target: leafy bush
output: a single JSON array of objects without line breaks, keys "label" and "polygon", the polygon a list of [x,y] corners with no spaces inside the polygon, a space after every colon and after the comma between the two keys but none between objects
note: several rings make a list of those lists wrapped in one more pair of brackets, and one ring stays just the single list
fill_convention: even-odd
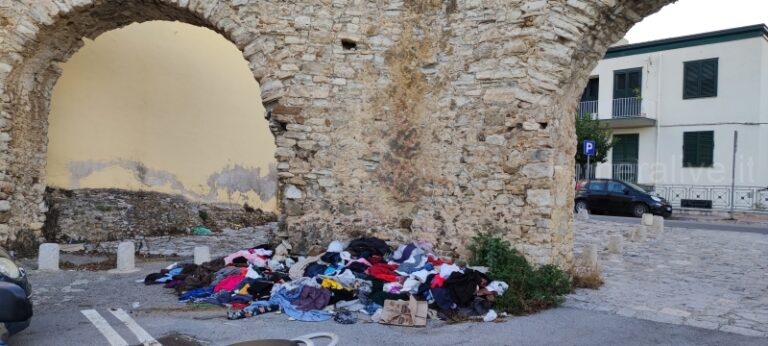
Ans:
[{"label": "leafy bush", "polygon": [[208,222],[210,219],[210,217],[207,211],[205,210],[199,210],[198,213],[198,215],[203,222]]},{"label": "leafy bush", "polygon": [[602,286],[603,282],[601,273],[599,269],[595,270],[577,270],[572,273],[573,283],[573,287],[576,288],[597,289]]},{"label": "leafy bush", "polygon": [[470,262],[473,265],[489,267],[489,277],[495,280],[500,280],[509,284],[509,288],[505,294],[497,298],[493,305],[495,309],[517,315],[529,314],[545,309],[557,306],[562,303],[564,295],[572,291],[572,285],[569,275],[554,265],[545,265],[535,269],[523,256],[506,241],[497,236],[489,234],[481,234],[474,237],[469,247],[472,254]]}]

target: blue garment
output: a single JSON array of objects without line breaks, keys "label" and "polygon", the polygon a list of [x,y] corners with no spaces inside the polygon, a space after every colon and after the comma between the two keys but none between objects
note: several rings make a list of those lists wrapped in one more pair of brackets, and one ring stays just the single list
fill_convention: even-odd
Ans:
[{"label": "blue garment", "polygon": [[412,252],[412,258],[409,258],[409,262],[404,262],[397,268],[396,272],[409,274],[420,270],[424,268],[427,261],[425,254],[419,249]]},{"label": "blue garment", "polygon": [[454,310],[458,308],[457,304],[452,300],[450,291],[445,288],[432,288],[431,293],[436,303],[441,309],[446,310]]},{"label": "blue garment", "polygon": [[190,290],[186,292],[179,296],[178,300],[181,302],[190,301],[188,300],[199,298],[207,298],[213,294],[213,287],[205,287],[203,288],[198,288]]},{"label": "blue garment", "polygon": [[290,291],[283,287],[273,294],[268,301],[258,301],[254,302],[249,306],[244,309],[247,312],[255,315],[254,311],[261,307],[268,308],[271,306],[276,305],[280,306],[285,314],[299,321],[305,321],[309,322],[324,321],[331,319],[333,314],[323,310],[300,311],[291,303],[299,298],[303,287],[299,287]]},{"label": "blue garment", "polygon": [[365,313],[369,315],[373,315],[377,310],[382,309],[382,306],[378,304],[374,303],[372,303],[364,307],[364,309]]},{"label": "blue garment", "polygon": [[245,304],[249,304],[254,298],[250,295],[246,295],[234,294],[228,291],[221,291],[206,298],[196,299],[191,302],[198,303],[205,303],[214,305],[218,305],[222,306],[226,304],[238,303]]},{"label": "blue garment", "polygon": [[328,276],[332,276],[344,269],[345,268],[341,265],[329,265],[328,267],[323,274],[323,275]]},{"label": "blue garment", "polygon": [[413,251],[417,248],[415,244],[411,243],[402,248],[402,252],[397,257],[398,253],[397,252],[393,255],[392,260],[393,261],[398,263],[402,263],[409,259],[410,258]]},{"label": "blue garment", "polygon": [[183,268],[180,267],[172,269],[162,277],[155,280],[156,283],[165,283],[172,280],[173,277],[180,274],[182,271],[182,269]]}]

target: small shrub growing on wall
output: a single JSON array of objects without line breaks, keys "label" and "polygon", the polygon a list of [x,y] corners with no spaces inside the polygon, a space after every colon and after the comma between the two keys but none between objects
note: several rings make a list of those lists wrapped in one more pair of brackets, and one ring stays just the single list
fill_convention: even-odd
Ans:
[{"label": "small shrub growing on wall", "polygon": [[208,222],[210,219],[210,217],[206,210],[200,210],[198,213],[198,215],[203,222]]},{"label": "small shrub growing on wall", "polygon": [[486,234],[481,234],[474,237],[469,247],[472,254],[470,264],[489,267],[489,276],[495,280],[500,280],[509,284],[508,291],[494,302],[494,309],[512,314],[519,315],[534,313],[541,310],[557,306],[562,303],[564,295],[572,291],[572,284],[568,274],[557,267],[552,265],[545,265],[535,269],[523,256],[506,241],[497,236]]},{"label": "small shrub growing on wall", "polygon": [[576,288],[597,289],[602,286],[603,282],[601,273],[599,269],[594,270],[577,270],[572,274],[573,280],[573,286]]}]

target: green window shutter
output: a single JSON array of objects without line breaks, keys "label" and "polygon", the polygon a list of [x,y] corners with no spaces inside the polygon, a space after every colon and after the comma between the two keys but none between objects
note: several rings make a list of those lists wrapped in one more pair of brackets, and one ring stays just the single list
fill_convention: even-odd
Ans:
[{"label": "green window shutter", "polygon": [[714,131],[702,131],[700,132],[685,132],[683,140],[683,167],[713,167],[714,136]]},{"label": "green window shutter", "polygon": [[700,97],[712,97],[717,96],[717,88],[718,66],[718,59],[712,59],[705,61],[701,62],[700,83]]},{"label": "green window shutter", "polygon": [[699,163],[700,167],[713,167],[714,135],[714,131],[708,131],[706,132],[699,132],[699,141],[698,145],[699,157]]},{"label": "green window shutter", "polygon": [[699,93],[699,78],[700,64],[697,62],[686,62],[684,65],[684,99],[696,98]]},{"label": "green window shutter", "polygon": [[698,155],[698,148],[697,144],[698,140],[698,136],[697,133],[691,132],[685,132],[683,138],[683,167],[693,167],[697,165],[696,158]]},{"label": "green window shutter", "polygon": [[688,99],[717,96],[718,72],[718,58],[711,59],[685,62],[684,67],[683,92],[683,98]]}]

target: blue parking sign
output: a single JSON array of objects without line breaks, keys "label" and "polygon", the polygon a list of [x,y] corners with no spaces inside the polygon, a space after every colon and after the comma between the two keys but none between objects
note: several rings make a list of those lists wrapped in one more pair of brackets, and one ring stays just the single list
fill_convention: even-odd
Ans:
[{"label": "blue parking sign", "polygon": [[591,140],[584,140],[583,143],[583,151],[584,155],[589,156],[594,156],[596,153],[596,146],[595,141]]}]

